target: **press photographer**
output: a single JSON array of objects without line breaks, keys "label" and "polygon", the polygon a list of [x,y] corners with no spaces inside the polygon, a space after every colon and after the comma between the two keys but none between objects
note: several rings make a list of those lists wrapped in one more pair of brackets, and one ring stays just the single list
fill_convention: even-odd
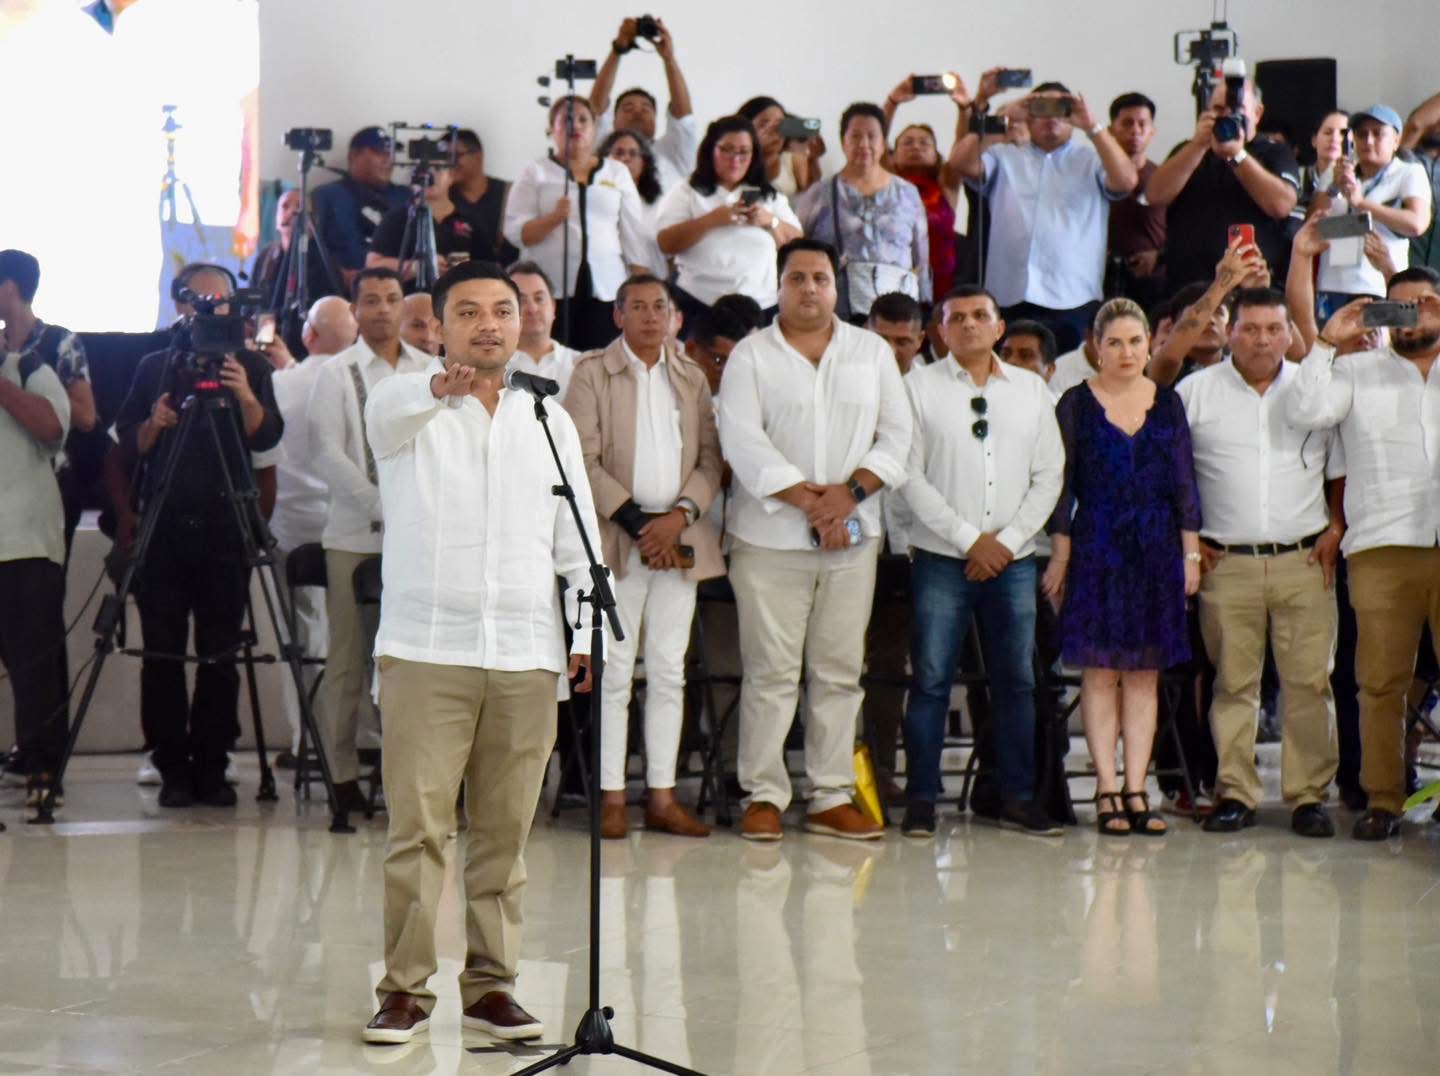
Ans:
[{"label": "press photographer", "polygon": [[390,138],[382,127],[372,126],[358,131],[350,141],[345,175],[340,179],[315,189],[311,199],[318,236],[332,257],[348,293],[357,274],[365,265],[367,248],[373,234],[387,212],[406,204],[407,188],[391,181],[393,158]]},{"label": "press photographer", "polygon": [[[238,735],[239,673],[233,662],[202,663],[197,667],[193,699],[187,701],[184,663],[158,655],[185,655],[193,616],[195,653],[202,657],[236,652],[245,615],[250,570],[234,508],[226,501],[222,469],[241,477],[269,461],[254,455],[277,449],[283,428],[271,381],[271,365],[264,356],[236,344],[238,322],[230,319],[234,279],[220,267],[192,264],[178,274],[173,292],[181,319],[174,328],[171,348],[144,357],[115,422],[116,462],[122,472],[134,471],[133,486],[139,498],[117,498],[117,546],[129,552],[138,518],[152,498],[162,498],[159,520],[142,568],[136,594],[146,657],[141,672],[141,722],[161,779],[160,806],[234,806],[237,794],[224,780],[228,749]],[[168,490],[157,488],[185,408],[219,395],[230,404],[215,420],[239,422],[241,450],[222,452],[208,429],[195,430],[176,460]],[[255,474],[265,478],[262,507],[273,506],[273,464]]]}]

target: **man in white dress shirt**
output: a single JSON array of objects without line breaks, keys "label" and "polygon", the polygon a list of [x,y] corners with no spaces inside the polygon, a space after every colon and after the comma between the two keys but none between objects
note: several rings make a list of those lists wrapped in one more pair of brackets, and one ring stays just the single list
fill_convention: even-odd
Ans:
[{"label": "man in white dress shirt", "polygon": [[521,325],[518,347],[510,360],[509,368],[556,381],[559,386],[557,401],[564,401],[570,377],[580,353],[556,341],[552,336],[557,310],[551,279],[537,263],[521,260],[509,266],[507,273],[519,290]]},{"label": "man in white dress shirt", "polygon": [[322,540],[326,552],[329,649],[318,698],[318,721],[342,807],[355,811],[365,805],[358,786],[359,764],[357,743],[360,708],[368,703],[367,663],[374,644],[374,627],[367,624],[354,599],[353,574],[361,562],[382,552],[383,519],[375,461],[365,437],[364,408],[374,387],[391,375],[423,371],[432,358],[404,343],[400,336],[404,295],[400,278],[392,269],[363,269],[355,279],[353,311],[361,338],[321,366],[310,401],[310,448],[314,470],[329,485],[330,499]]},{"label": "man in white dress shirt", "polygon": [[1268,639],[1274,653],[1284,701],[1282,795],[1292,812],[1292,829],[1305,837],[1333,837],[1334,825],[1323,808],[1338,760],[1334,703],[1330,683],[1337,627],[1333,575],[1342,527],[1329,521],[1325,483],[1332,431],[1311,432],[1287,421],[1286,406],[1297,390],[1300,370],[1285,361],[1290,326],[1283,293],[1268,288],[1242,290],[1236,296],[1229,337],[1231,361],[1208,367],[1181,381],[1177,389],[1187,411],[1202,508],[1201,550],[1205,571],[1199,596],[1201,632],[1216,674],[1210,719],[1218,757],[1217,804],[1204,826],[1207,832],[1234,833],[1253,825],[1264,788],[1255,763],[1256,725]]},{"label": "man in white dress shirt", "polygon": [[[367,1043],[404,1043],[427,1026],[435,996],[426,983],[437,967],[434,920],[445,893],[446,846],[462,781],[465,787],[464,883],[466,899],[466,956],[459,980],[464,1025],[503,1039],[538,1038],[543,1028],[512,997],[521,948],[524,851],[554,741],[557,680],[567,671],[556,579],[589,582],[588,561],[570,507],[551,490],[558,476],[530,395],[502,388],[505,369],[520,336],[519,297],[513,282],[493,263],[469,260],[444,274],[433,291],[443,328],[446,359],[379,383],[367,407],[366,422],[389,526],[385,534],[384,595],[376,649],[385,719],[383,761],[389,820],[385,866],[385,974],[378,986],[379,1010],[363,1033]],[[593,542],[594,510],[577,431],[562,409],[547,401],[548,423]],[[572,677],[588,666],[589,631],[578,631],[567,669]],[[574,590],[566,589],[568,615],[575,616]],[[588,690],[588,668],[578,690]]]},{"label": "man in white dress shirt", "polygon": [[737,599],[743,672],[740,711],[739,780],[748,795],[740,829],[747,840],[779,840],[782,814],[792,799],[783,746],[796,712],[802,661],[806,669],[805,765],[811,790],[805,829],[851,839],[877,839],[884,832],[854,807],[853,749],[863,692],[859,683],[881,531],[879,490],[904,481],[912,418],[892,351],[880,337],[835,318],[837,255],[827,243],[799,238],[779,249],[779,314],[775,323],[738,343],[726,363],[719,405],[723,453],[733,468],[731,579]]},{"label": "man in white dress shirt", "polygon": [[650,92],[640,87],[625,90],[615,100],[613,119],[608,110],[621,56],[637,48],[638,19],[627,17],[622,22],[619,31],[597,73],[589,99],[594,114],[597,118],[596,144],[602,142],[612,130],[634,130],[650,141],[656,160],[658,179],[663,193],[684,182],[695,168],[700,135],[692,107],[687,83],[675,57],[673,38],[662,20],[655,20],[658,35],[652,39],[655,53],[663,62],[669,95],[665,133],[657,137],[657,101]]},{"label": "man in white dress shirt", "polygon": [[1338,426],[1348,466],[1344,506],[1347,529],[1341,545],[1347,561],[1351,599],[1358,623],[1356,678],[1360,686],[1362,762],[1361,780],[1370,804],[1354,825],[1354,838],[1379,841],[1398,833],[1405,795],[1405,694],[1412,677],[1423,626],[1428,622],[1433,639],[1440,647],[1440,374],[1435,368],[1440,351],[1440,272],[1417,266],[1394,275],[1388,284],[1388,299],[1419,304],[1417,326],[1391,330],[1390,347],[1337,356],[1336,351],[1364,336],[1363,309],[1373,300],[1361,299],[1346,305],[1329,320],[1301,366],[1297,389],[1286,407],[1290,421],[1309,430]]},{"label": "man in white dress shirt", "polygon": [[[276,467],[276,500],[269,527],[278,544],[280,577],[284,579],[286,559],[301,545],[321,542],[328,513],[329,489],[314,467],[309,426],[309,401],[322,366],[331,357],[354,343],[358,328],[349,304],[338,296],[326,296],[312,304],[301,331],[308,357],[296,363],[278,336],[266,353],[274,364],[278,354],[289,360],[271,376],[276,402],[285,426]],[[296,641],[308,658],[324,657],[327,647],[325,597],[319,588],[306,586],[295,590]],[[292,729],[292,752],[298,752],[301,732],[300,708],[293,676],[281,675],[283,705]],[[320,676],[320,665],[304,665],[301,678],[307,691]]]},{"label": "man in white dress shirt", "polygon": [[942,331],[950,357],[914,371],[905,381],[916,423],[903,495],[912,512],[909,540],[914,552],[913,682],[906,713],[907,807],[901,830],[908,836],[928,839],[935,833],[935,804],[942,791],[940,765],[954,675],[973,616],[978,622],[992,701],[1002,825],[1036,835],[1061,834],[1036,798],[1034,660],[1037,582],[1035,539],[1053,510],[1062,488],[1065,453],[1048,388],[1040,376],[1002,363],[993,349],[1006,330],[994,298],[981,287],[962,284],[942,299]]}]

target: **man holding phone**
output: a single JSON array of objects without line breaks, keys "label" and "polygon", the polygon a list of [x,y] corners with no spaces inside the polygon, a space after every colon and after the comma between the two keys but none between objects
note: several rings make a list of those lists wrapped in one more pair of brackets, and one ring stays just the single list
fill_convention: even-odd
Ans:
[{"label": "man holding phone", "polygon": [[[1079,346],[1102,297],[1110,203],[1123,199],[1139,182],[1135,165],[1111,132],[1093,115],[1085,98],[1058,82],[1044,82],[1024,99],[1029,145],[1011,145],[1000,135],[966,134],[951,155],[968,185],[989,197],[992,212],[986,284],[999,303],[1004,320],[1035,319],[1050,328],[1064,352]],[[983,74],[973,106],[982,116],[1001,87],[1002,68]],[[1076,127],[1087,134],[1090,145],[1073,137]]]},{"label": "man holding phone", "polygon": [[[1252,80],[1235,78],[1217,84],[1208,109],[1200,115],[1191,138],[1174,149],[1169,158],[1154,171],[1144,189],[1151,206],[1168,207],[1164,259],[1171,289],[1208,279],[1229,245],[1229,226],[1249,223],[1254,229],[1254,241],[1278,278],[1283,278],[1289,252],[1285,221],[1297,202],[1300,183],[1299,168],[1292,151],[1284,144],[1253,138],[1264,110],[1259,91]],[[1216,136],[1216,124],[1222,117],[1235,121],[1235,136],[1225,140]]]},{"label": "man holding phone", "polygon": [[1381,305],[1368,298],[1351,301],[1328,320],[1301,367],[1296,392],[1287,402],[1287,419],[1300,428],[1318,430],[1338,426],[1348,469],[1344,503],[1345,534],[1340,547],[1347,560],[1351,601],[1357,620],[1356,678],[1360,687],[1361,782],[1370,804],[1354,825],[1355,839],[1380,841],[1399,833],[1405,795],[1405,693],[1411,681],[1423,627],[1428,623],[1434,640],[1440,640],[1440,460],[1434,441],[1440,415],[1440,273],[1425,266],[1398,272],[1389,282],[1388,299],[1413,305],[1413,326],[1392,328],[1389,346],[1337,356],[1362,338],[1373,320],[1407,321],[1411,318],[1367,319],[1366,312]]},{"label": "man holding phone", "polygon": [[675,775],[683,716],[685,662],[699,581],[724,574],[725,566],[716,532],[704,514],[720,489],[722,462],[711,394],[705,372],[668,339],[672,305],[668,288],[658,277],[636,275],[619,287],[613,318],[622,335],[603,350],[587,353],[576,364],[563,404],[576,425],[600,524],[604,560],[614,571],[617,610],[626,637],[609,645],[601,706],[602,837],[620,839],[628,833],[625,805],[628,721],[634,666],[643,632],[646,689],[645,724],[647,804],[644,827],[683,836],[705,837],[710,830],[674,799]]}]

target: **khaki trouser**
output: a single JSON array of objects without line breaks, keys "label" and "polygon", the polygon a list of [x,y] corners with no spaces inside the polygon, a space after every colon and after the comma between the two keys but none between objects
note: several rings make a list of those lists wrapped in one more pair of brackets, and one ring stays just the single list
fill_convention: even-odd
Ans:
[{"label": "khaki trouser", "polygon": [[317,699],[318,721],[335,783],[358,780],[359,771],[357,744],[362,710],[370,710],[370,684],[367,678],[369,656],[373,654],[378,618],[357,606],[354,597],[353,574],[357,567],[375,555],[325,549],[327,574],[326,609],[329,637],[329,647]]},{"label": "khaki trouser", "polygon": [[465,783],[464,876],[467,954],[459,982],[463,1008],[472,1005],[492,989],[512,990],[519,960],[526,873],[523,856],[555,736],[557,674],[546,671],[505,672],[412,662],[382,656],[379,661],[383,713],[383,773],[389,820],[384,875],[385,975],[376,990],[380,998],[395,990],[419,997],[428,1012],[436,996],[425,984],[437,968],[435,922],[445,876],[445,849],[462,777]]},{"label": "khaki trouser", "polygon": [[871,539],[845,551],[777,551],[734,540],[730,572],[738,609],[743,680],[741,692],[738,772],[749,803],[765,801],[784,811],[791,802],[792,790],[784,759],[784,741],[795,715],[803,660],[806,671],[805,759],[811,789],[809,812],[818,813],[851,801],[854,790],[853,750],[863,691],[860,685],[866,629],[873,599],[878,541]]},{"label": "khaki trouser", "polygon": [[1308,564],[1308,549],[1270,557],[1228,554],[1201,580],[1200,621],[1205,647],[1216,669],[1211,725],[1219,761],[1217,796],[1237,800],[1253,809],[1259,805],[1264,791],[1255,762],[1256,724],[1268,632],[1274,651],[1284,703],[1282,750],[1282,796],[1291,807],[1324,802],[1338,764],[1335,713],[1329,678],[1334,659],[1337,618],[1335,594],[1326,588],[1320,564]]},{"label": "khaki trouser", "polygon": [[1356,678],[1360,688],[1361,780],[1371,807],[1399,814],[1406,796],[1404,751],[1406,692],[1412,680],[1423,625],[1428,621],[1437,651],[1440,655],[1440,549],[1393,546],[1365,550],[1348,558],[1350,594],[1357,621]]}]

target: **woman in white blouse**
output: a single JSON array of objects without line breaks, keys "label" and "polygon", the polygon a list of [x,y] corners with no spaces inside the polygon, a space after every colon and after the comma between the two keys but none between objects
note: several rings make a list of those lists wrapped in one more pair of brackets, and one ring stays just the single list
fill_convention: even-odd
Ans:
[{"label": "woman in white blouse", "polygon": [[[558,99],[550,108],[551,154],[524,167],[510,190],[503,230],[506,239],[521,249],[521,259],[538,263],[562,290],[557,321],[562,342],[581,350],[605,346],[616,334],[610,310],[620,285],[631,272],[649,272],[644,217],[635,184],[625,164],[598,156],[594,149],[595,121],[588,102],[578,96]],[[567,102],[571,106],[572,130],[567,141]],[[563,246],[568,232],[568,261]]]},{"label": "woman in white blouse", "polygon": [[645,222],[646,241],[649,252],[647,264],[651,273],[663,280],[670,278],[670,265],[655,241],[656,223],[663,193],[659,177],[658,165],[651,141],[632,129],[619,129],[608,135],[600,145],[599,155],[619,162],[627,167],[635,183],[640,200],[641,211]]},{"label": "woman in white blouse", "polygon": [[800,225],[785,196],[774,189],[767,178],[756,132],[748,119],[737,115],[711,122],[697,153],[696,168],[689,181],[669,191],[662,201],[657,221],[657,239],[661,250],[674,258],[682,310],[692,311],[732,292],[749,296],[765,309],[776,305],[776,248],[801,235]]}]

